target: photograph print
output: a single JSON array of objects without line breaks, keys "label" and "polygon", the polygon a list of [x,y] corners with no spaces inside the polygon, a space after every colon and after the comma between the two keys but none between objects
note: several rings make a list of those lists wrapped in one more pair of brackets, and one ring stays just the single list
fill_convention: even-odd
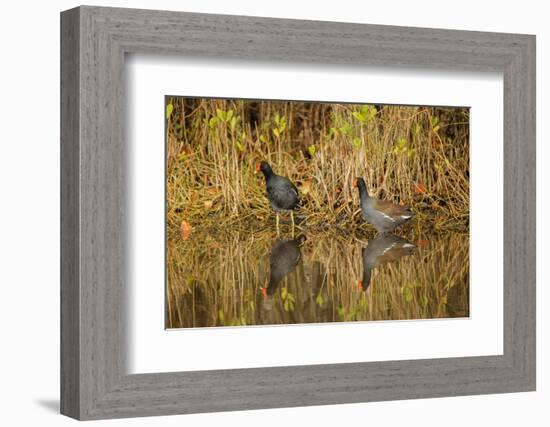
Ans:
[{"label": "photograph print", "polygon": [[337,322],[452,318],[469,317],[470,110],[466,107],[413,106],[166,96],[165,101],[165,142],[166,328],[234,327]]}]

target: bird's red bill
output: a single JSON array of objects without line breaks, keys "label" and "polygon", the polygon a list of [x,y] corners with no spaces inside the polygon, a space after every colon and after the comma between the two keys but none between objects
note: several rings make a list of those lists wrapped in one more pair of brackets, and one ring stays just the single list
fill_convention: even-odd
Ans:
[{"label": "bird's red bill", "polygon": [[262,164],[258,163],[257,162],[255,170],[256,172],[260,172],[260,169],[261,165]]},{"label": "bird's red bill", "polygon": [[353,182],[353,188],[356,188],[357,186],[357,179],[354,179]]}]

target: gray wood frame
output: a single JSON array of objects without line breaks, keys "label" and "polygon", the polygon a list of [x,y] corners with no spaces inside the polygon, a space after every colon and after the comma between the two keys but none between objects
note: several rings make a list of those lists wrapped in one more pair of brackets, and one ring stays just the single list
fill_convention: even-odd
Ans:
[{"label": "gray wood frame", "polygon": [[[79,419],[95,419],[313,405],[535,390],[535,36],[459,31],[155,11],[90,7],[84,6],[61,13],[61,413]],[[127,230],[125,222],[126,161],[124,131],[124,63],[125,53],[156,53],[223,58],[235,58],[322,64],[412,66],[456,70],[490,70],[504,73],[504,355],[496,356],[417,360],[128,375],[125,369],[125,305]]]}]

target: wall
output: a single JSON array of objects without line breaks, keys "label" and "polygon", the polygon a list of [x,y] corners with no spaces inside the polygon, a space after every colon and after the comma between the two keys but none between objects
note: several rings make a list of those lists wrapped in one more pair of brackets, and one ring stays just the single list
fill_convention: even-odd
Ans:
[{"label": "wall", "polygon": [[[73,1],[3,3],[1,31],[3,61],[0,70],[1,145],[0,166],[0,271],[2,342],[1,361],[4,371],[0,378],[0,391],[3,403],[0,415],[4,425],[67,425],[73,421],[58,415],[59,290],[59,11],[79,5]],[[100,5],[311,19],[537,34],[538,76],[538,175],[539,261],[549,255],[543,243],[549,229],[543,222],[543,210],[548,211],[548,171],[540,167],[548,156],[548,148],[541,143],[549,137],[547,124],[542,119],[550,114],[548,86],[550,72],[549,29],[544,11],[544,2],[528,0],[520,2],[485,2],[465,0],[457,2],[425,1],[362,2],[350,0],[331,2],[284,0],[270,2],[231,0],[145,1],[96,1]],[[546,325],[550,317],[542,302],[550,296],[545,284],[549,271],[539,262],[538,273],[538,392],[527,393],[271,410],[111,421],[110,425],[124,426],[155,425],[274,425],[314,424],[320,426],[352,423],[418,426],[462,426],[471,422],[514,426],[526,424],[537,426],[547,425],[550,417],[544,404],[550,400],[550,382],[547,358],[550,337]]]}]

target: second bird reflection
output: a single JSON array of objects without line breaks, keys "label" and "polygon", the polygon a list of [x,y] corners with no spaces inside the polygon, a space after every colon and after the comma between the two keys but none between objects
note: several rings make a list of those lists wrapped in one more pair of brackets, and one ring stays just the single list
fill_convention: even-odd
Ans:
[{"label": "second bird reflection", "polygon": [[[395,262],[404,257],[412,254],[415,250],[416,246],[407,240],[395,235],[389,234],[382,234],[369,241],[368,245],[362,250],[363,272],[363,276],[359,285],[363,291],[367,290],[371,284],[372,273],[375,268],[383,264]],[[276,293],[279,283],[296,268],[302,257],[301,248],[302,244],[307,240],[303,234],[294,239],[286,240],[277,239],[271,248],[271,252],[269,258],[270,272],[268,285],[262,291],[264,297],[271,296]]]},{"label": "second bird reflection", "polygon": [[370,240],[367,246],[362,250],[363,266],[363,276],[360,285],[364,292],[369,288],[373,269],[384,263],[394,262],[405,256],[412,254],[416,248],[414,244],[398,236],[390,234],[381,234]]}]

